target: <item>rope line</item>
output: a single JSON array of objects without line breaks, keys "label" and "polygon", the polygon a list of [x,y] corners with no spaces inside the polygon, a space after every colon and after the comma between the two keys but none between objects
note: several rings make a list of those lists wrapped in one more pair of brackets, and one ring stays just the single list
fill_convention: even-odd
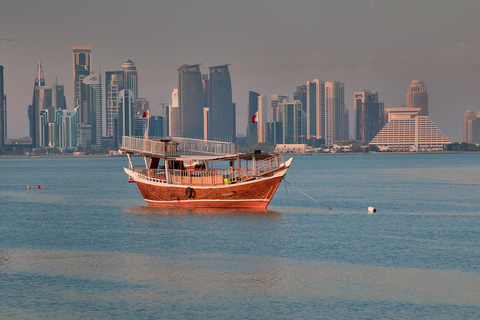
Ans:
[{"label": "rope line", "polygon": [[[293,185],[285,179],[283,179],[283,180],[295,189],[307,197],[311,199],[321,205],[330,210],[334,210],[333,209],[326,205],[322,203],[310,196]],[[287,194],[288,196],[288,192],[287,190]],[[285,186],[286,188],[286,185]],[[292,205],[293,207],[293,204]]]},{"label": "rope line", "polygon": [[296,208],[293,204],[289,195],[288,189],[287,188],[286,181],[287,180],[283,179],[285,188],[286,190],[287,196],[292,207],[296,209]]}]

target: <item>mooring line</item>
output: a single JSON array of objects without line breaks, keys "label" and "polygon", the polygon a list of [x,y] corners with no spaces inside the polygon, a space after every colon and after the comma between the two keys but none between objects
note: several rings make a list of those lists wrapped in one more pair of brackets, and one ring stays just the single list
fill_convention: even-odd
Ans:
[{"label": "mooring line", "polygon": [[287,188],[286,181],[287,180],[283,179],[284,181],[284,185],[286,190],[287,196],[292,207],[296,209],[296,208],[293,204],[289,195],[288,189]]},{"label": "mooring line", "polygon": [[[310,196],[293,185],[284,178],[284,182],[287,183],[295,189],[307,197],[311,199],[321,205],[330,210],[334,210],[333,209],[326,205],[322,203]],[[288,192],[287,190],[287,194],[288,196]],[[286,185],[285,186],[286,188]],[[289,198],[290,200],[290,197]],[[293,207],[293,204],[292,205]]]}]

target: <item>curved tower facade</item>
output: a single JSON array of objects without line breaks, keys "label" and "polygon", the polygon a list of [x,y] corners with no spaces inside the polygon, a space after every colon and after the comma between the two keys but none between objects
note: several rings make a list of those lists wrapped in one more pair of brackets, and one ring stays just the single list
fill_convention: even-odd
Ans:
[{"label": "curved tower facade", "polygon": [[235,111],[233,107],[232,96],[232,91],[231,80],[228,65],[218,66],[210,67],[210,77],[209,84],[210,88],[209,93],[210,122],[209,135],[209,139],[223,141],[234,141],[235,137]]},{"label": "curved tower facade", "polygon": [[119,143],[121,143],[123,136],[134,136],[134,111],[135,103],[133,90],[125,89],[119,92],[118,99],[118,135]]},{"label": "curved tower facade", "polygon": [[202,76],[200,70],[200,64],[192,65],[185,65],[179,65],[178,69],[178,101],[180,114],[179,131],[183,137],[192,138],[201,138],[204,136],[203,127],[203,97]]},{"label": "curved tower facade", "polygon": [[417,76],[412,80],[412,81],[408,89],[407,98],[407,108],[422,108],[418,115],[423,116],[428,116],[428,96],[427,89],[422,80]]},{"label": "curved tower facade", "polygon": [[124,89],[128,89],[132,90],[134,95],[134,99],[138,99],[138,79],[137,70],[135,65],[129,58],[122,66],[124,74]]}]

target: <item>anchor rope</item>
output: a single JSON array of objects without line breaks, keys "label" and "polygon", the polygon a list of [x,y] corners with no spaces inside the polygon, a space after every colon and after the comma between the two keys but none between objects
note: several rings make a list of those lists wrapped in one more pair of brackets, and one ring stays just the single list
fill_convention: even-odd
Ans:
[{"label": "anchor rope", "polygon": [[293,208],[296,208],[293,204],[289,195],[288,189],[287,188],[286,181],[287,180],[283,179],[285,188],[287,195],[288,198],[290,203]]},{"label": "anchor rope", "polygon": [[[284,178],[284,182],[287,183],[295,189],[307,197],[321,205],[330,210],[334,210],[333,209],[317,200],[307,194],[293,185]],[[288,196],[288,192],[287,190],[287,194]],[[285,186],[286,188],[286,185]],[[289,198],[290,200],[290,197]],[[293,204],[292,205],[293,207]]]}]

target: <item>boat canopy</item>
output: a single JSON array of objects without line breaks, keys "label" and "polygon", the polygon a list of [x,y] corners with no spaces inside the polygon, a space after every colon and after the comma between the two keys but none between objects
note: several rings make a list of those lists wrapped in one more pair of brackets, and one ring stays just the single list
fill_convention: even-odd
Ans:
[{"label": "boat canopy", "polygon": [[252,153],[241,153],[237,154],[235,148],[235,144],[230,142],[223,142],[175,137],[171,137],[167,139],[151,139],[123,136],[121,150],[125,152],[139,154],[143,156],[184,161],[193,161],[197,160],[202,161],[234,160],[239,158],[243,160],[250,160],[254,158],[260,160],[274,156],[272,154]]}]

